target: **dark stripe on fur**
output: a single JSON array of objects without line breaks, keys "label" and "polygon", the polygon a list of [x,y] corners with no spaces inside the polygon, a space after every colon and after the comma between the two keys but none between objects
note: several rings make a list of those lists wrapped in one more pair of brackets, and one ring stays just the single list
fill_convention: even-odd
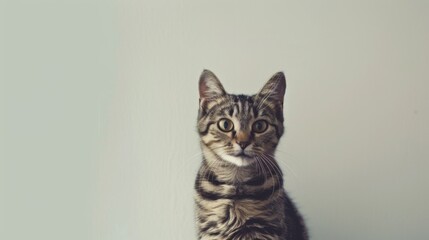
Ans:
[{"label": "dark stripe on fur", "polygon": [[226,182],[220,181],[218,179],[215,173],[210,170],[207,170],[207,174],[205,175],[209,176],[205,179],[208,181],[212,184],[216,186],[222,185],[223,184],[227,184]]},{"label": "dark stripe on fur", "polygon": [[251,193],[242,192],[242,189],[239,187],[236,188],[236,193],[234,194],[228,194],[226,195],[215,192],[210,192],[203,188],[200,181],[197,181],[196,184],[195,188],[198,193],[199,193],[201,197],[207,200],[217,200],[221,199],[238,200],[242,200],[246,199],[253,200],[266,200],[272,196],[275,192],[279,190],[282,185],[282,184],[277,183],[273,186],[269,188],[259,191]]},{"label": "dark stripe on fur", "polygon": [[215,143],[219,142],[222,140],[220,139],[217,139],[210,141],[206,143],[204,144],[209,147]]},{"label": "dark stripe on fur", "polygon": [[258,186],[264,184],[266,180],[266,178],[264,176],[260,175],[261,176],[257,176],[249,180],[244,183],[246,185],[254,186]]},{"label": "dark stripe on fur", "polygon": [[211,228],[215,227],[217,226],[217,222],[213,221],[209,221],[211,222],[206,223],[206,226],[202,228],[201,229],[202,232],[205,232]]},{"label": "dark stripe on fur", "polygon": [[204,130],[199,132],[200,136],[208,135],[207,134],[211,125],[215,123],[216,122],[210,121],[206,126],[206,128]]}]

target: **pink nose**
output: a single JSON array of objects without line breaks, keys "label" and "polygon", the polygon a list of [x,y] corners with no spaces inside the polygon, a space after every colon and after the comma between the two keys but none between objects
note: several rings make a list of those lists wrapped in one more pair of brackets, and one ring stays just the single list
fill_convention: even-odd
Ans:
[{"label": "pink nose", "polygon": [[244,131],[238,131],[236,138],[236,143],[243,149],[245,149],[250,143],[250,139],[249,134]]}]

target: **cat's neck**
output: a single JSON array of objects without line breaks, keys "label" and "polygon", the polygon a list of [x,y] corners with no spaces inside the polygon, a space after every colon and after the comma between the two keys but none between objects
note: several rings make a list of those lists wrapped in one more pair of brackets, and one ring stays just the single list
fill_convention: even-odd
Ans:
[{"label": "cat's neck", "polygon": [[210,174],[215,175],[219,181],[228,183],[233,184],[238,184],[249,180],[261,174],[254,170],[252,165],[247,166],[243,167],[236,166],[230,163],[225,162],[220,164],[214,164],[208,159],[204,159],[203,163],[203,167],[206,171],[210,171]]}]

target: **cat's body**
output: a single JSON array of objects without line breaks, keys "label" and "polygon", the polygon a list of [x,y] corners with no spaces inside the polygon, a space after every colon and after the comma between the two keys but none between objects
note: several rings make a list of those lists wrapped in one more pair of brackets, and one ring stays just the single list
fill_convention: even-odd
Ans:
[{"label": "cat's body", "polygon": [[198,120],[198,130],[200,134],[203,154],[203,161],[195,182],[197,223],[199,239],[210,240],[249,240],[253,239],[282,240],[304,240],[308,239],[306,228],[300,215],[283,188],[283,180],[280,168],[274,158],[274,151],[284,130],[283,123],[283,98],[286,86],[285,79],[283,73],[279,73],[273,76],[259,93],[251,96],[227,94],[214,74],[209,71],[205,70],[200,79],[200,106]]}]

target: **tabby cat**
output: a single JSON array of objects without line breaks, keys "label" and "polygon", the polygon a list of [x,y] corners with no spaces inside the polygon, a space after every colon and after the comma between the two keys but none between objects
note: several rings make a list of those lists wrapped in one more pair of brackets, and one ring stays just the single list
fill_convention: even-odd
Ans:
[{"label": "tabby cat", "polygon": [[281,72],[276,74],[269,80],[258,94],[252,95],[236,95],[227,93],[216,76],[208,70],[204,70],[199,81],[199,90],[200,98],[197,128],[201,139],[201,146],[203,154],[203,160],[195,182],[195,196],[198,236],[201,240],[269,240],[304,240],[309,238],[302,218],[283,188],[282,172],[274,157],[276,147],[284,131],[283,120],[283,100],[286,87],[285,75]]}]

